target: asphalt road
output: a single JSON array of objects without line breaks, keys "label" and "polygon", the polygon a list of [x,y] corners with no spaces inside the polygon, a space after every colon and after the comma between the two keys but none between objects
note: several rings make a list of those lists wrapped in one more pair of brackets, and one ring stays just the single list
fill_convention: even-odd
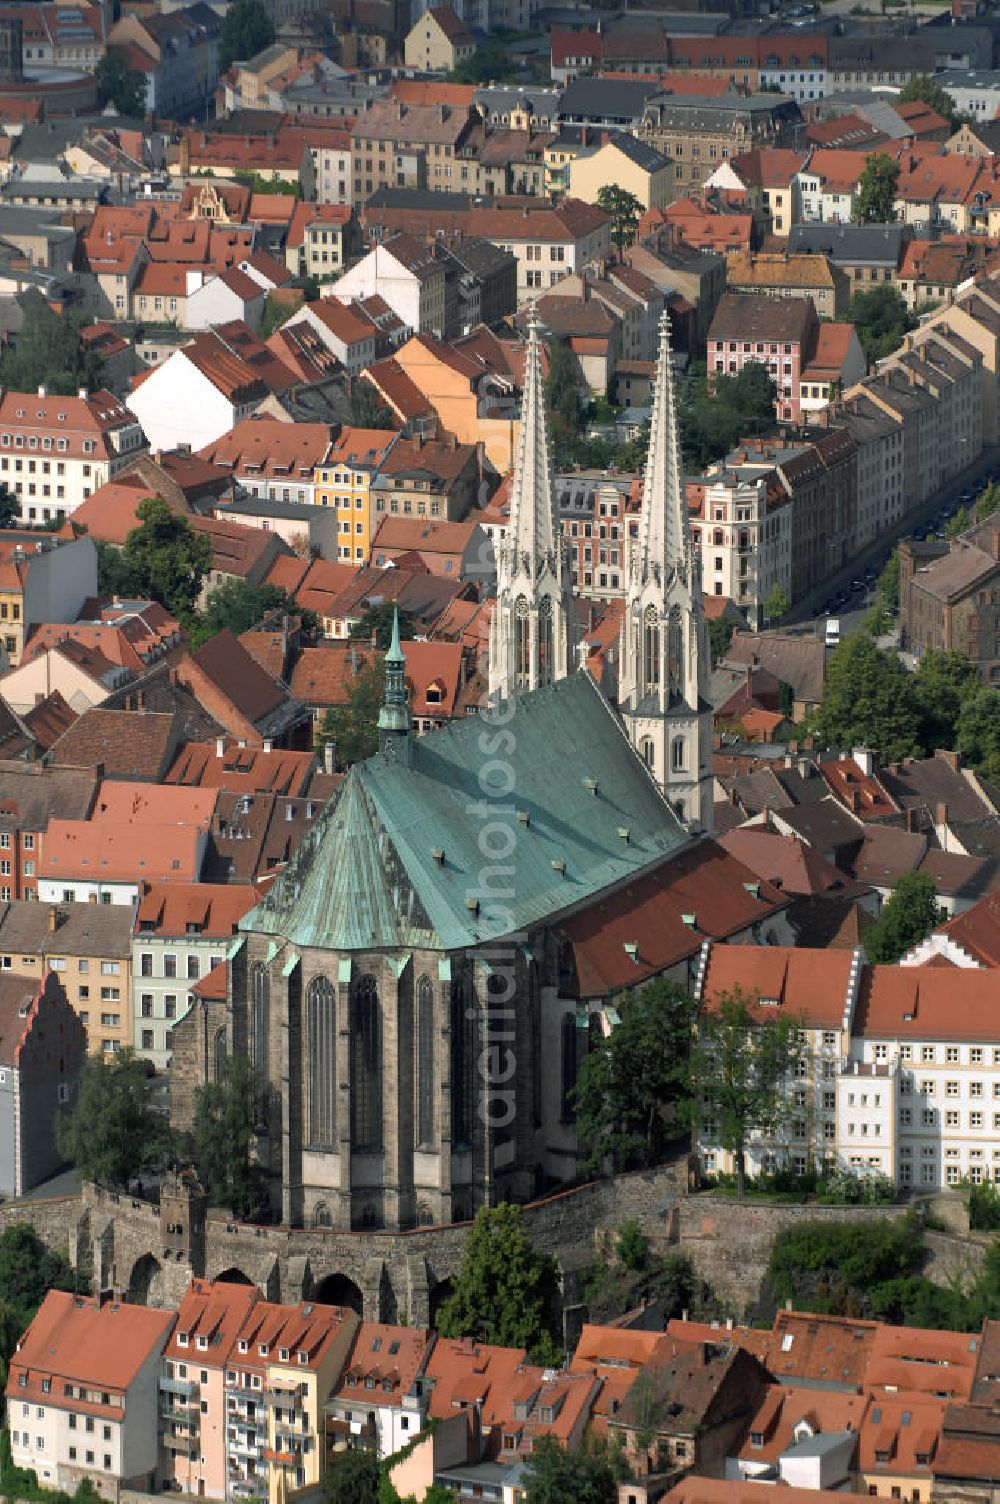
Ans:
[{"label": "asphalt road", "polygon": [[796,604],[783,625],[784,630],[823,634],[828,613],[840,620],[842,637],[859,628],[872,604],[871,586],[863,593],[853,593],[848,603],[835,612],[827,613],[822,609],[830,599],[849,587],[854,580],[862,579],[869,568],[880,569],[900,539],[932,521],[944,505],[958,505],[962,492],[974,488],[977,481],[993,472],[1000,478],[1000,446],[988,446],[976,461],[890,532],[881,536],[865,550],[829,577],[808,596]]}]

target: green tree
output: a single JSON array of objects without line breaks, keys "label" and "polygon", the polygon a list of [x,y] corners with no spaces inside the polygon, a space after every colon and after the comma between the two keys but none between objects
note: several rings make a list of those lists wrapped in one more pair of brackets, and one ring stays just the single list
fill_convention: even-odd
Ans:
[{"label": "green tree", "polygon": [[556,1272],[554,1260],[535,1251],[524,1228],[521,1208],[508,1202],[480,1209],[466,1240],[462,1265],[452,1294],[442,1304],[437,1328],[445,1338],[474,1337],[491,1344],[528,1349],[534,1362],[556,1362],[559,1344],[556,1301]]},{"label": "green tree", "polygon": [[266,341],[272,334],[283,326],[294,313],[298,311],[304,301],[304,295],[298,295],[294,298],[276,298],[273,293],[269,293],[266,299],[263,314],[257,332],[261,340]]},{"label": "green tree", "polygon": [[853,217],[856,223],[889,223],[896,219],[894,204],[900,172],[899,163],[887,154],[879,152],[868,156],[858,181]]},{"label": "green tree", "polygon": [[868,931],[864,940],[870,961],[877,964],[895,964],[903,954],[927,936],[942,920],[943,914],[938,904],[935,886],[929,875],[908,872],[897,879],[876,923]]},{"label": "green tree", "polygon": [[611,219],[611,240],[620,251],[633,242],[638,223],[643,213],[643,203],[632,193],[616,184],[604,184],[597,193],[597,205]]},{"label": "green tree", "polygon": [[949,94],[927,74],[912,75],[896,97],[896,102],[900,103],[920,101],[941,116],[954,128],[957,117],[954,102]]},{"label": "green tree", "polygon": [[568,347],[559,340],[553,340],[548,343],[548,373],[545,384],[545,399],[551,416],[555,419],[557,427],[563,434],[571,436],[577,433],[583,421],[584,410],[581,398],[576,362]]},{"label": "green tree", "polygon": [[843,640],[830,656],[821,704],[812,717],[813,731],[822,744],[829,747],[866,746],[876,748],[887,762],[900,761],[907,755],[922,755],[922,719],[914,682],[895,655],[880,651],[870,637],[855,633]]},{"label": "green tree", "polygon": [[225,72],[236,60],[245,61],[254,58],[274,42],[276,33],[262,0],[232,0],[225,11],[220,44],[220,69]]},{"label": "green tree", "polygon": [[87,1293],[87,1282],[72,1269],[63,1255],[48,1249],[29,1223],[15,1223],[0,1232],[0,1360],[5,1368],[17,1344],[50,1289]]},{"label": "green tree", "polygon": [[566,1450],[551,1437],[543,1436],[534,1446],[526,1461],[523,1482],[526,1504],[614,1504],[618,1496],[617,1483],[613,1469],[605,1456],[578,1448]]},{"label": "green tree", "polygon": [[915,326],[915,322],[897,288],[889,284],[882,285],[854,294],[848,308],[848,320],[854,324],[868,361],[872,364],[895,351],[901,344],[905,334]]},{"label": "green tree", "polygon": [[876,593],[884,608],[891,610],[894,614],[899,608],[899,558],[898,549],[894,549],[886,563],[876,583]]},{"label": "green tree", "polygon": [[319,621],[314,612],[302,610],[283,588],[272,585],[252,585],[245,579],[228,580],[210,593],[204,609],[190,627],[192,645],[196,647],[217,633],[227,629],[237,636],[251,629],[275,613],[294,615],[302,621],[302,630],[306,636],[316,636],[319,631]]},{"label": "green tree", "polygon": [[962,708],[957,721],[955,745],[976,769],[993,782],[1000,781],[1000,693],[993,688],[983,687],[968,699]]},{"label": "green tree", "polygon": [[118,115],[132,118],[141,119],[147,114],[147,92],[145,75],[127,66],[124,53],[118,47],[109,47],[105,55],[99,62],[95,72],[99,103],[102,107],[110,103]]},{"label": "green tree", "polygon": [[61,1153],[74,1165],[81,1179],[118,1191],[126,1188],[131,1178],[161,1163],[170,1143],[166,1120],[151,1107],[150,1084],[144,1063],[136,1058],[132,1049],[124,1049],[105,1063],[100,1056],[89,1057],[84,1068],[78,1100],[72,1113],[61,1115],[56,1122],[57,1142]]},{"label": "green tree", "polygon": [[[383,652],[387,650],[391,641],[394,621],[398,609],[392,601],[368,607],[361,619],[351,627],[350,637],[370,643],[374,634],[377,648]],[[415,634],[411,615],[401,610],[398,614],[400,641],[413,640]]]},{"label": "green tree", "polygon": [[764,602],[764,616],[771,624],[778,625],[788,613],[791,604],[788,597],[776,584]]},{"label": "green tree", "polygon": [[150,496],[139,503],[136,510],[138,525],[128,533],[122,554],[125,588],[129,595],[157,600],[180,621],[190,616],[212,562],[212,548],[207,534],[195,532],[187,518],[173,513],[162,499]]},{"label": "green tree", "polygon": [[17,526],[20,521],[20,503],[18,497],[5,482],[0,482],[0,528],[9,528]]},{"label": "green tree", "polygon": [[861,1315],[871,1288],[916,1273],[924,1256],[916,1226],[907,1220],[894,1221],[884,1218],[858,1223],[830,1223],[813,1220],[800,1221],[778,1233],[772,1246],[768,1274],[775,1299],[779,1302],[791,1300],[796,1308],[838,1315]]},{"label": "green tree", "polygon": [[376,388],[368,381],[358,378],[351,383],[350,394],[351,422],[356,427],[379,429],[395,429],[399,427],[398,420],[386,404],[382,401]]},{"label": "green tree", "polygon": [[466,84],[482,84],[508,81],[517,77],[518,65],[502,36],[490,35],[471,57],[462,61],[447,75],[450,82]]},{"label": "green tree", "polygon": [[45,303],[33,300],[25,310],[21,329],[13,344],[6,346],[0,358],[0,384],[15,391],[34,392],[43,385],[54,394],[75,395],[79,387],[95,390],[101,383],[102,362],[95,352],[83,344],[80,332],[83,320],[74,315],[53,313]]},{"label": "green tree", "polygon": [[197,1088],[193,1142],[194,1158],[213,1203],[230,1208],[238,1218],[249,1219],[260,1209],[264,1195],[264,1176],[256,1161],[256,1104],[252,1072],[244,1055],[228,1056],[218,1079]]},{"label": "green tree", "polygon": [[724,616],[720,616],[711,619],[708,623],[708,633],[712,663],[714,667],[724,658],[732,639],[736,624],[730,619]]},{"label": "green tree", "polygon": [[985,520],[994,514],[1000,506],[1000,485],[994,481],[990,481],[976,501],[974,509],[974,515],[977,522]]},{"label": "green tree", "polygon": [[326,711],[317,740],[323,745],[331,741],[335,743],[337,763],[342,769],[373,755],[378,749],[378,716],[384,702],[385,684],[383,661],[379,656],[365,661],[352,686],[346,703],[332,706]]},{"label": "green tree", "polygon": [[596,1170],[609,1157],[617,1167],[654,1164],[662,1159],[669,1144],[684,1130],[676,1115],[688,1091],[687,1059],[694,1009],[691,998],[675,984],[659,978],[635,992],[625,993],[619,1008],[620,1020],[610,1034],[592,1047],[580,1066],[574,1100],[578,1140],[587,1149],[587,1166]]},{"label": "green tree", "polygon": [[979,690],[979,679],[975,667],[966,655],[956,651],[928,650],[920,660],[913,679],[918,704],[923,723],[922,740],[928,750],[954,747],[957,725],[961,710]]},{"label": "green tree", "polygon": [[800,1037],[800,1020],[779,1013],[770,1018],[739,991],[721,996],[712,1010],[702,1009],[698,1018],[696,1043],[691,1055],[692,1099],[693,1116],[707,1142],[717,1143],[735,1157],[738,1197],[745,1194],[747,1143],[752,1133],[773,1134],[788,1117],[790,1097],[784,1086],[804,1053]]},{"label": "green tree", "polygon": [[349,1448],[332,1454],[328,1463],[325,1490],[326,1504],[379,1504],[381,1471],[381,1466],[376,1452],[367,1448]]},{"label": "green tree", "polygon": [[769,431],[775,426],[775,403],[776,387],[765,366],[757,362],[749,362],[737,376],[715,375],[710,386],[703,364],[696,367],[689,378],[687,400],[680,408],[680,435],[684,464],[689,469],[702,469],[731,452],[741,438]]}]

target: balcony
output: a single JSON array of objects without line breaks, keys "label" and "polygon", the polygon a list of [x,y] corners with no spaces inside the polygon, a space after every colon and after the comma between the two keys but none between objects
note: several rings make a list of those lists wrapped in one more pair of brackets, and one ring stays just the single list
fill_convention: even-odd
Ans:
[{"label": "balcony", "polygon": [[159,1414],[162,1419],[173,1421],[189,1427],[195,1424],[195,1416],[197,1412],[193,1412],[187,1407],[170,1404],[161,1404]]},{"label": "balcony", "polygon": [[187,1399],[193,1399],[198,1394],[198,1385],[193,1381],[185,1379],[178,1379],[163,1376],[159,1380],[159,1389],[162,1394],[175,1395]]},{"label": "balcony", "polygon": [[305,1392],[306,1387],[303,1383],[290,1388],[269,1388],[263,1391],[265,1401],[268,1405],[283,1406],[294,1406],[301,1398]]},{"label": "balcony", "polygon": [[252,1439],[247,1438],[231,1437],[228,1443],[230,1453],[237,1456],[257,1459],[260,1454],[260,1445],[256,1438]]}]

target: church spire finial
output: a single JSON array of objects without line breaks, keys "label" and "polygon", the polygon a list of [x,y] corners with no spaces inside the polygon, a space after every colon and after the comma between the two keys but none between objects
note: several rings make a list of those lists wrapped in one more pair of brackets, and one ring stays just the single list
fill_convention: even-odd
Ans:
[{"label": "church spire finial", "polygon": [[633,556],[634,566],[641,579],[654,578],[664,582],[674,573],[686,573],[690,556],[690,537],[681,466],[670,345],[669,317],[665,310],[660,320],[658,361],[652,409],[650,439],[644,478],[641,518],[638,545]]},{"label": "church spire finial", "polygon": [[520,432],[511,493],[510,516],[510,535],[519,556],[530,558],[529,570],[534,575],[543,560],[555,553],[559,531],[559,523],[556,517],[552,467],[541,360],[540,327],[536,307],[532,303],[528,321],[528,339],[526,347]]},{"label": "church spire finial", "polygon": [[384,657],[385,686],[383,703],[378,716],[379,750],[403,761],[402,752],[410,742],[411,722],[407,698],[405,660],[400,641],[398,607],[394,606],[393,625],[390,646]]}]

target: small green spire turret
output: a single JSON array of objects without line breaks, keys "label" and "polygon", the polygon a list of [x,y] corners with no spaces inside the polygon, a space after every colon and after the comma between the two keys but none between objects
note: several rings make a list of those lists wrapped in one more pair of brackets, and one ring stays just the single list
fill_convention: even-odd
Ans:
[{"label": "small green spire turret", "polygon": [[411,740],[411,718],[407,701],[405,659],[400,642],[398,608],[394,608],[393,627],[390,645],[384,659],[385,681],[385,697],[378,719],[379,751],[399,761],[408,760]]}]

